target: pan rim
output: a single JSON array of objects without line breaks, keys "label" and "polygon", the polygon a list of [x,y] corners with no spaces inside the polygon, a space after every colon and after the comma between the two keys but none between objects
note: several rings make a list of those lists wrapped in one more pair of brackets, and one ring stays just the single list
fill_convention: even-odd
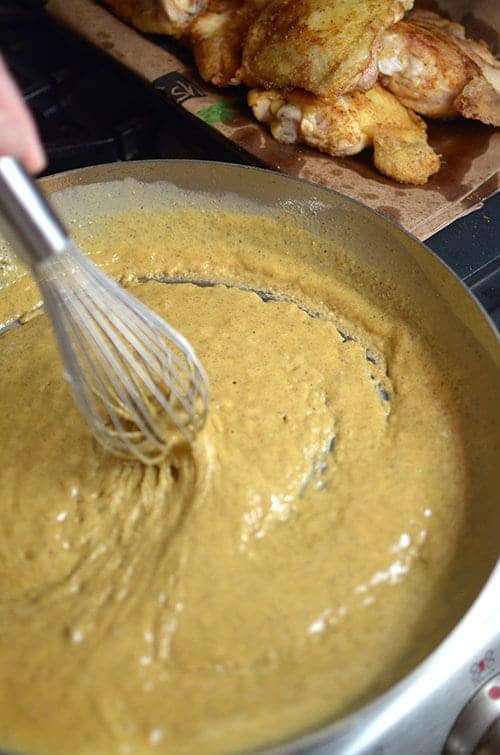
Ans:
[{"label": "pan rim", "polygon": [[[490,316],[457,273],[428,246],[413,234],[381,213],[337,190],[322,186],[303,178],[294,177],[265,168],[239,164],[206,160],[174,159],[154,159],[116,163],[110,163],[84,167],[45,176],[37,180],[43,191],[50,187],[49,193],[63,191],[71,186],[88,185],[123,179],[129,170],[132,178],[135,166],[178,165],[202,166],[213,171],[219,170],[248,171],[265,175],[278,181],[292,182],[307,185],[320,194],[326,193],[337,196],[361,209],[364,213],[378,217],[384,224],[411,239],[426,250],[440,267],[458,283],[469,300],[479,312],[499,345],[500,334]],[[449,632],[431,652],[407,674],[381,694],[352,713],[298,737],[267,747],[251,751],[257,755],[289,755],[326,744],[352,731],[366,717],[372,717],[388,709],[397,698],[409,692],[422,677],[428,675],[429,669],[435,664],[437,655],[447,653],[450,642],[456,642],[457,636],[463,636],[465,623],[476,621],[479,608],[488,598],[492,599],[500,593],[500,558],[484,582],[472,603]],[[109,178],[86,182],[77,179],[96,171],[108,172]],[[151,182],[168,181],[167,175],[164,179],[154,178]],[[70,185],[57,186],[68,181]]]}]

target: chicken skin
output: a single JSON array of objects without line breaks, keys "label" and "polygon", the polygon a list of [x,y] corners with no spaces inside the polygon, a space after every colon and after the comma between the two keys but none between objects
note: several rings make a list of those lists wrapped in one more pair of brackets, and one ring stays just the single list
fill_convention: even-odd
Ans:
[{"label": "chicken skin", "polygon": [[[211,0],[208,9],[191,24],[190,38],[199,72],[204,79],[217,86],[237,85],[243,82],[251,85],[270,86],[285,90],[299,87],[330,99],[335,89],[331,81],[340,81],[345,71],[339,70],[344,66],[355,66],[359,49],[354,45],[336,70],[327,69],[328,57],[334,53],[340,56],[346,45],[347,31],[340,33],[335,30],[331,14],[321,17],[315,0],[316,17],[311,8],[308,17],[304,1],[298,9],[297,0]],[[369,88],[380,73],[380,82],[401,100],[403,104],[428,117],[448,117],[460,114],[499,126],[500,114],[500,62],[495,59],[485,45],[466,38],[464,28],[431,12],[414,11],[406,18],[381,31],[371,44],[369,60],[354,88],[358,90]],[[370,9],[368,1],[357,5],[356,21],[359,26]],[[327,9],[329,14],[334,7],[337,15],[346,11],[342,0],[335,0]],[[350,85],[342,84],[341,91],[352,91],[354,78]],[[373,34],[373,23],[368,23],[364,33]],[[314,36],[311,30],[314,22],[320,31]],[[244,63],[240,67],[243,47]],[[323,30],[328,38],[320,38]],[[308,46],[310,59],[305,53]]]},{"label": "chicken skin", "polygon": [[208,0],[104,0],[105,4],[120,18],[143,32],[163,34],[179,37],[183,35],[193,20],[208,5]]},{"label": "chicken skin", "polygon": [[270,0],[251,26],[243,48],[243,79],[248,85],[285,90],[302,88],[323,98],[334,98],[348,91],[369,89],[377,80],[377,54],[383,31],[402,18],[405,11],[412,7],[414,0]]},{"label": "chicken skin", "polygon": [[248,30],[262,8],[269,0],[210,0],[208,7],[194,20],[189,29],[187,39],[192,49],[200,77],[218,87],[224,87],[242,84],[241,71],[242,49]]},{"label": "chicken skin", "polygon": [[248,95],[248,102],[256,119],[269,125],[272,134],[277,141],[290,144],[304,143],[333,156],[345,156],[357,154],[367,147],[373,146],[373,157],[375,165],[380,172],[401,183],[416,184],[425,184],[430,176],[439,170],[440,164],[439,158],[427,142],[426,127],[422,119],[406,108],[390,93],[376,85],[366,92],[354,92],[326,101],[301,90],[286,92],[275,90],[251,90]]},{"label": "chicken skin", "polygon": [[245,85],[252,87],[247,99],[256,119],[268,125],[275,139],[288,144],[303,143],[332,156],[354,155],[372,146],[374,164],[380,172],[401,183],[422,185],[440,168],[440,159],[427,142],[426,124],[417,113],[433,118],[460,115],[500,127],[500,65],[486,45],[466,38],[464,27],[427,10],[410,11],[414,0],[103,0],[119,16],[144,32],[164,33],[179,37],[192,49],[199,74],[206,81],[218,87]]},{"label": "chicken skin", "polygon": [[472,118],[500,127],[500,62],[494,58],[486,45],[466,38],[464,26],[446,20],[434,13],[426,11],[413,11],[406,20],[397,23],[384,33],[378,60],[381,83],[393,93],[403,104],[428,117],[448,117],[460,114],[468,118]]}]

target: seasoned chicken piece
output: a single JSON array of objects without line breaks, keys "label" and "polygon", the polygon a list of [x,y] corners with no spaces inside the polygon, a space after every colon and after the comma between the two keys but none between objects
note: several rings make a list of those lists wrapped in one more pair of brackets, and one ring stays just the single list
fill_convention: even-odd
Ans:
[{"label": "seasoned chicken piece", "polygon": [[240,83],[236,74],[241,62],[241,50],[244,31],[241,27],[240,20],[242,19],[241,8],[243,4],[241,0],[211,0],[206,11],[202,13],[194,20],[189,29],[187,39],[193,51],[197,68],[201,78],[216,86],[223,87]]},{"label": "seasoned chicken piece", "polygon": [[403,17],[405,11],[412,7],[414,0],[271,0],[254,21],[246,39],[243,52],[243,79],[248,85],[287,90],[299,87],[324,98],[333,98],[348,91],[369,89],[377,79],[377,54],[382,32]]},{"label": "seasoned chicken piece", "polygon": [[396,24],[384,33],[378,60],[381,83],[397,96],[403,104],[428,117],[447,117],[460,114],[468,118],[473,118],[500,127],[500,62],[494,58],[485,43],[479,43],[466,38],[464,27],[446,20],[434,13],[426,11],[414,11],[407,19]]},{"label": "seasoned chicken piece", "polygon": [[188,42],[192,48],[199,73],[204,80],[220,87],[241,84],[240,72],[243,44],[251,24],[268,0],[210,0],[207,10],[199,15],[191,25],[188,34]]},{"label": "seasoned chicken piece", "polygon": [[257,120],[269,124],[272,135],[278,141],[290,144],[302,142],[333,156],[344,156],[357,154],[369,146],[373,146],[374,163],[380,172],[402,183],[425,184],[430,175],[438,171],[440,166],[439,158],[427,142],[425,123],[419,117],[399,103],[395,97],[378,85],[365,92],[355,92],[343,95],[334,100],[326,101],[298,89],[288,93],[276,90],[251,90],[248,95],[248,102]]},{"label": "seasoned chicken piece", "polygon": [[181,36],[186,30],[193,20],[208,5],[208,0],[104,0],[105,4],[119,17],[139,30],[148,33],[155,33]]}]

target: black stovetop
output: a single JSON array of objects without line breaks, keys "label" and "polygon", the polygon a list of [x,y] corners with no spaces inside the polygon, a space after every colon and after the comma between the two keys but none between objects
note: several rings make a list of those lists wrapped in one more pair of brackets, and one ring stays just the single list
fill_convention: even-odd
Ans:
[{"label": "black stovetop", "polygon": [[[161,158],[187,158],[243,162],[242,156],[212,137],[209,130],[196,125],[158,99],[153,91],[100,52],[55,25],[43,12],[43,0],[24,0],[22,4],[9,0],[0,0],[0,47],[20,85],[26,100],[35,114],[47,152],[49,162],[47,174],[89,165],[125,160]],[[482,207],[429,238],[426,243],[467,283],[486,308],[500,329],[500,193],[486,201]]]}]

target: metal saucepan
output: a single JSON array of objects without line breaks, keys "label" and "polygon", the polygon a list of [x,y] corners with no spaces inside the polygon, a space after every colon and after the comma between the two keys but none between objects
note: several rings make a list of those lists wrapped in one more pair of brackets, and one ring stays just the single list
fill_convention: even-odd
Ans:
[{"label": "metal saucepan", "polygon": [[[182,161],[153,161],[107,165],[82,169],[42,179],[41,187],[49,194],[77,186],[96,184],[100,202],[115,207],[102,185],[131,178],[144,182],[168,181],[182,189],[206,192],[222,203],[226,193],[262,206],[263,211],[279,209],[312,226],[317,233],[336,240],[355,260],[385,279],[394,281],[400,290],[422,315],[419,324],[424,331],[450,340],[450,347],[457,352],[472,345],[484,351],[490,369],[497,375],[500,385],[500,341],[492,323],[460,280],[425,246],[388,220],[349,198],[306,182],[258,169],[222,164]],[[442,642],[415,670],[378,698],[352,715],[300,739],[266,751],[266,755],[313,752],[323,755],[368,753],[382,755],[438,755],[446,745],[446,753],[472,753],[500,711],[489,691],[500,668],[500,566],[496,566],[500,525],[500,510],[490,503],[482,509],[478,504],[477,519],[472,525],[484,528],[484,549],[482,553],[469,554],[464,539],[464,559],[470,572],[470,608],[455,627],[444,627]],[[500,401],[490,411],[497,414],[498,439],[500,443]],[[457,718],[470,698],[474,699],[466,714],[473,718]],[[483,401],[471,384],[471,402]],[[79,207],[79,213],[85,215],[86,208]],[[447,739],[456,722],[453,737]],[[499,473],[496,495],[500,489]]]}]

